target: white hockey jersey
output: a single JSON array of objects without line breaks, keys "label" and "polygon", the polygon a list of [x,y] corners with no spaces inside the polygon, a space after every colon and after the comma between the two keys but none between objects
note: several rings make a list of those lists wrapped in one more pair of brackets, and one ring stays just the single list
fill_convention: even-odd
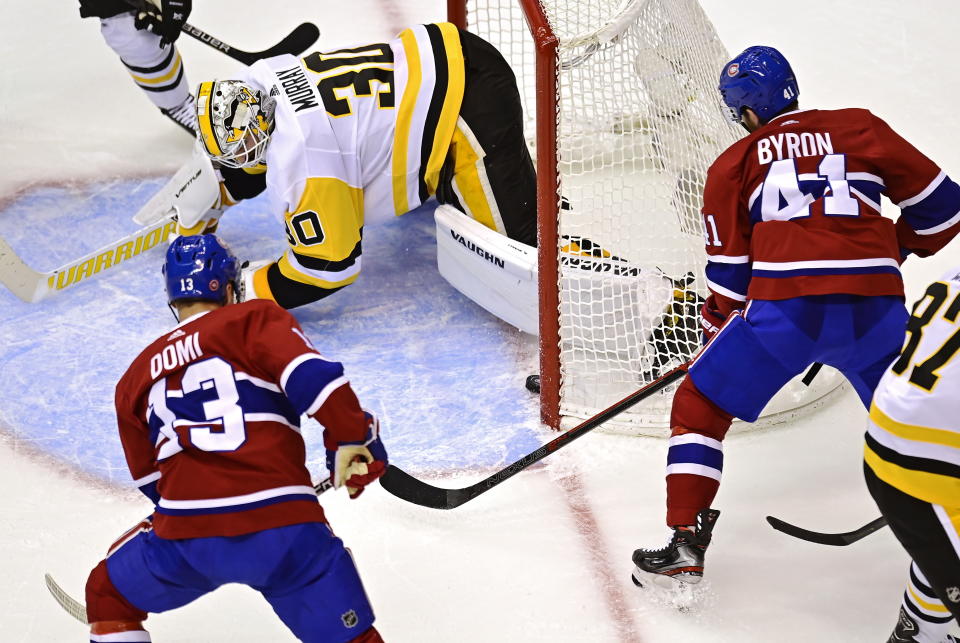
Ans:
[{"label": "white hockey jersey", "polygon": [[960,359],[954,359],[960,349],[960,266],[929,286],[914,307],[907,326],[907,338],[901,353],[882,378],[874,394],[866,436],[865,461],[882,480],[908,494],[930,503],[951,507],[960,506]]},{"label": "white hockey jersey", "polygon": [[[315,52],[301,59],[286,55],[261,60],[248,68],[246,81],[263,89],[277,100],[276,125],[265,156],[267,193],[274,209],[283,218],[290,247],[277,263],[284,278],[330,290],[352,283],[360,271],[362,227],[367,224],[412,211],[435,192],[458,117],[464,89],[464,64],[458,29],[450,23],[421,25],[405,30],[393,41],[328,52]],[[258,297],[267,277],[255,280]]]}]

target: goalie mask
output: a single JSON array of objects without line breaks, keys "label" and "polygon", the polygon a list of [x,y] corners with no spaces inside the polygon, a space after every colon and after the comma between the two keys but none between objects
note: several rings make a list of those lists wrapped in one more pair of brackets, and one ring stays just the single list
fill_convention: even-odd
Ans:
[{"label": "goalie mask", "polygon": [[202,82],[198,89],[196,107],[200,138],[208,155],[223,166],[235,168],[256,166],[262,162],[274,123],[275,100],[249,84],[234,80]]}]

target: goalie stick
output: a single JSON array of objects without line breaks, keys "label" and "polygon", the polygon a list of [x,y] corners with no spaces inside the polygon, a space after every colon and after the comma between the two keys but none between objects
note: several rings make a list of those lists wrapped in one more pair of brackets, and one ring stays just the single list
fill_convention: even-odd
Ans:
[{"label": "goalie stick", "polygon": [[36,303],[63,289],[67,288],[116,266],[156,246],[176,229],[175,212],[171,213],[150,225],[51,271],[41,272],[29,267],[14,251],[4,239],[0,236],[0,282],[19,298],[28,303]]},{"label": "goalie stick", "polygon": [[[68,594],[53,578],[49,573],[45,573],[44,578],[46,586],[51,595],[62,608],[75,619],[84,624],[89,624],[86,607],[85,605]],[[314,485],[316,494],[320,495],[332,488],[333,484],[329,477]]]},{"label": "goalie stick", "polygon": [[479,482],[461,489],[438,488],[417,479],[393,465],[389,465],[380,483],[385,490],[399,498],[418,505],[436,509],[451,509],[466,503],[566,445],[679,379],[686,373],[689,363],[677,367],[615,404],[506,467]]},{"label": "goalie stick", "polygon": [[835,546],[844,546],[849,545],[886,526],[887,522],[884,517],[880,517],[861,527],[850,532],[838,533],[826,533],[812,531],[792,525],[772,516],[766,516],[767,522],[775,529],[799,539],[819,544]]},{"label": "goalie stick", "polygon": [[[261,59],[284,54],[299,55],[319,39],[320,31],[315,24],[308,22],[301,23],[276,44],[262,51],[256,52],[247,52],[236,48],[186,22],[181,27],[182,32],[203,43],[248,66]],[[127,4],[140,11],[149,11],[155,13],[159,9],[147,0],[126,0]]]},{"label": "goalie stick", "polygon": [[216,197],[219,187],[215,172],[209,160],[196,145],[191,159],[134,215],[134,220],[145,226],[140,229],[49,272],[40,272],[28,266],[0,236],[0,282],[24,302],[36,303],[59,291],[91,278],[161,244],[177,228],[176,217],[180,214],[194,219],[197,213],[206,212]]}]

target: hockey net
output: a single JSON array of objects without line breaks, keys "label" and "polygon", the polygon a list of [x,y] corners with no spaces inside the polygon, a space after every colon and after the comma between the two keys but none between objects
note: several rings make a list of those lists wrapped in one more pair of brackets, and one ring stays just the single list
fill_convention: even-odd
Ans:
[{"label": "hockey net", "polygon": [[[699,307],[707,293],[705,282],[704,224],[700,211],[705,172],[717,155],[742,135],[727,119],[715,85],[728,54],[705,13],[695,0],[448,0],[449,19],[495,44],[516,72],[527,121],[525,129],[538,174],[541,412],[543,421],[555,427],[590,417],[691,356],[700,347]],[[835,370],[824,369],[810,388],[794,381],[765,410],[766,421],[788,418],[823,397],[841,382]],[[668,425],[673,386],[606,425],[626,432],[659,434]]]}]

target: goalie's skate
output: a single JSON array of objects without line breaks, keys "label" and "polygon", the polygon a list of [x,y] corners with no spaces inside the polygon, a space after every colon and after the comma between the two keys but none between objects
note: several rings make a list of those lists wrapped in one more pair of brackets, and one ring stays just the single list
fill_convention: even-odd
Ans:
[{"label": "goalie's skate", "polygon": [[[939,634],[936,630],[941,628],[949,629],[952,624],[929,624],[925,625],[919,622],[901,606],[899,612],[897,625],[886,643],[917,643],[921,641],[937,640],[941,643],[958,643],[958,639],[949,634]],[[921,632],[922,628],[926,631]]]},{"label": "goalie's skate", "polygon": [[697,525],[690,527],[675,527],[670,541],[665,547],[658,549],[636,549],[631,557],[635,565],[632,578],[635,585],[642,587],[652,584],[665,588],[676,588],[680,585],[692,585],[702,581],[705,553],[711,539],[712,531],[720,512],[712,509],[703,509],[697,515]]},{"label": "goalie's skate", "polygon": [[160,108],[161,113],[166,116],[180,127],[189,132],[192,136],[196,136],[197,126],[197,119],[195,109],[195,98],[191,93],[184,102],[177,106],[168,109]]},{"label": "goalie's skate", "polygon": [[623,276],[637,277],[640,273],[641,268],[618,256],[614,255],[598,244],[585,237],[577,236],[563,235],[562,239],[564,243],[560,250],[560,260],[562,266],[574,268],[585,271]]}]

